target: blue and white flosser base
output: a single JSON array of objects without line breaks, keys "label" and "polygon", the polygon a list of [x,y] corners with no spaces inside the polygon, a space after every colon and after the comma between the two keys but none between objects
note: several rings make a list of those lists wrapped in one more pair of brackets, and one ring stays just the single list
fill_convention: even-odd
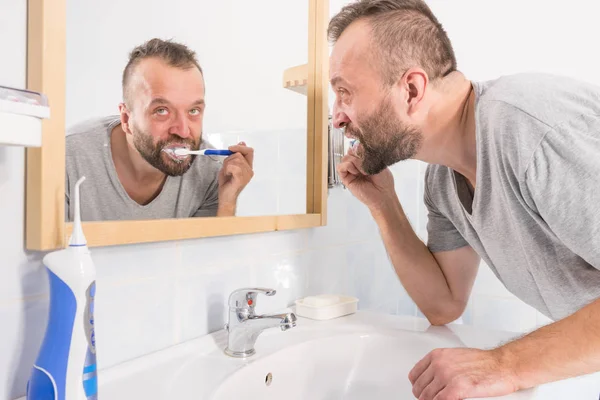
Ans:
[{"label": "blue and white flosser base", "polygon": [[48,254],[44,257],[43,262],[47,269],[50,286],[50,304],[48,321],[45,336],[27,386],[27,400],[97,400],[97,381],[94,318],[94,304],[96,271],[81,226],[79,203],[79,185],[86,179],[82,177],[76,184],[74,196],[75,206],[75,220],[69,246],[65,249]]}]

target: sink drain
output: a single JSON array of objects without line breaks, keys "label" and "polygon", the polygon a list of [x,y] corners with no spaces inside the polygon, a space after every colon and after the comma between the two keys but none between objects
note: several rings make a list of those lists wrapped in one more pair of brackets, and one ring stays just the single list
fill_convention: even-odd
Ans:
[{"label": "sink drain", "polygon": [[272,382],[272,374],[270,373],[268,373],[265,378],[265,382],[266,386],[270,386]]}]

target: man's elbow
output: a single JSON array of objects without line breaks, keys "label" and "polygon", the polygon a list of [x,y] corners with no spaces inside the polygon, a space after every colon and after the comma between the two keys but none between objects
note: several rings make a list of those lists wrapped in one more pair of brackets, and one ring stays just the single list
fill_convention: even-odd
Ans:
[{"label": "man's elbow", "polygon": [[424,313],[430,324],[435,326],[439,326],[446,325],[450,323],[455,321],[461,317],[466,307],[466,304],[461,303],[449,304],[437,310],[433,310],[428,313]]}]

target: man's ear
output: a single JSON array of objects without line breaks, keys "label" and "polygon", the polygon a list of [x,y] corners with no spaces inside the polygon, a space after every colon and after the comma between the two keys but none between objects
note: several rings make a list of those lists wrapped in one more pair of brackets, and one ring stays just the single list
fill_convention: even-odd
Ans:
[{"label": "man's ear", "polygon": [[405,73],[402,78],[400,83],[406,92],[405,98],[407,103],[407,110],[410,115],[416,111],[424,97],[429,81],[427,73],[422,68],[410,68]]},{"label": "man's ear", "polygon": [[130,117],[130,112],[125,103],[120,103],[119,106],[120,118],[121,122],[121,126],[123,130],[126,134],[130,134],[132,133],[130,128],[129,123],[131,116]]}]

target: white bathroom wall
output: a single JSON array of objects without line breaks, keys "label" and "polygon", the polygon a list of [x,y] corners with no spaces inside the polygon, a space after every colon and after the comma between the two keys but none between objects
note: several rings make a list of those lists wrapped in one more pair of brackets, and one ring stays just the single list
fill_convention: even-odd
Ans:
[{"label": "white bathroom wall", "polygon": [[[298,297],[321,292],[347,293],[360,296],[360,308],[409,315],[418,315],[417,309],[402,288],[392,270],[375,225],[366,209],[344,189],[330,190],[328,226],[319,229],[92,249],[98,272],[98,287],[96,308],[98,361],[102,368],[220,329],[225,321],[225,303],[228,293],[236,288],[250,285],[273,286],[279,291],[275,297],[259,299],[259,311],[268,312],[290,304]],[[431,5],[447,28],[456,48],[460,68],[473,78],[488,79],[500,74],[526,69],[542,69],[574,75],[590,80],[598,80],[593,71],[598,64],[592,49],[592,37],[596,37],[600,27],[591,20],[596,15],[585,0],[571,0],[568,8],[539,1],[502,1],[432,0]],[[24,394],[26,381],[44,332],[48,302],[47,280],[41,262],[42,254],[23,251],[24,201],[24,149],[0,147],[0,252],[3,258],[0,271],[0,399],[12,399]],[[505,291],[490,272],[482,265],[469,307],[462,321],[482,327],[524,331],[546,322],[535,312]],[[12,39],[0,42],[0,85],[25,86],[26,0],[0,0],[0,37]],[[412,223],[422,237],[426,219],[422,205],[422,163],[410,160],[393,167],[398,193]],[[332,14],[344,3],[338,0],[331,0]],[[556,46],[535,44],[551,39]],[[534,12],[543,8],[544,18]]]}]

